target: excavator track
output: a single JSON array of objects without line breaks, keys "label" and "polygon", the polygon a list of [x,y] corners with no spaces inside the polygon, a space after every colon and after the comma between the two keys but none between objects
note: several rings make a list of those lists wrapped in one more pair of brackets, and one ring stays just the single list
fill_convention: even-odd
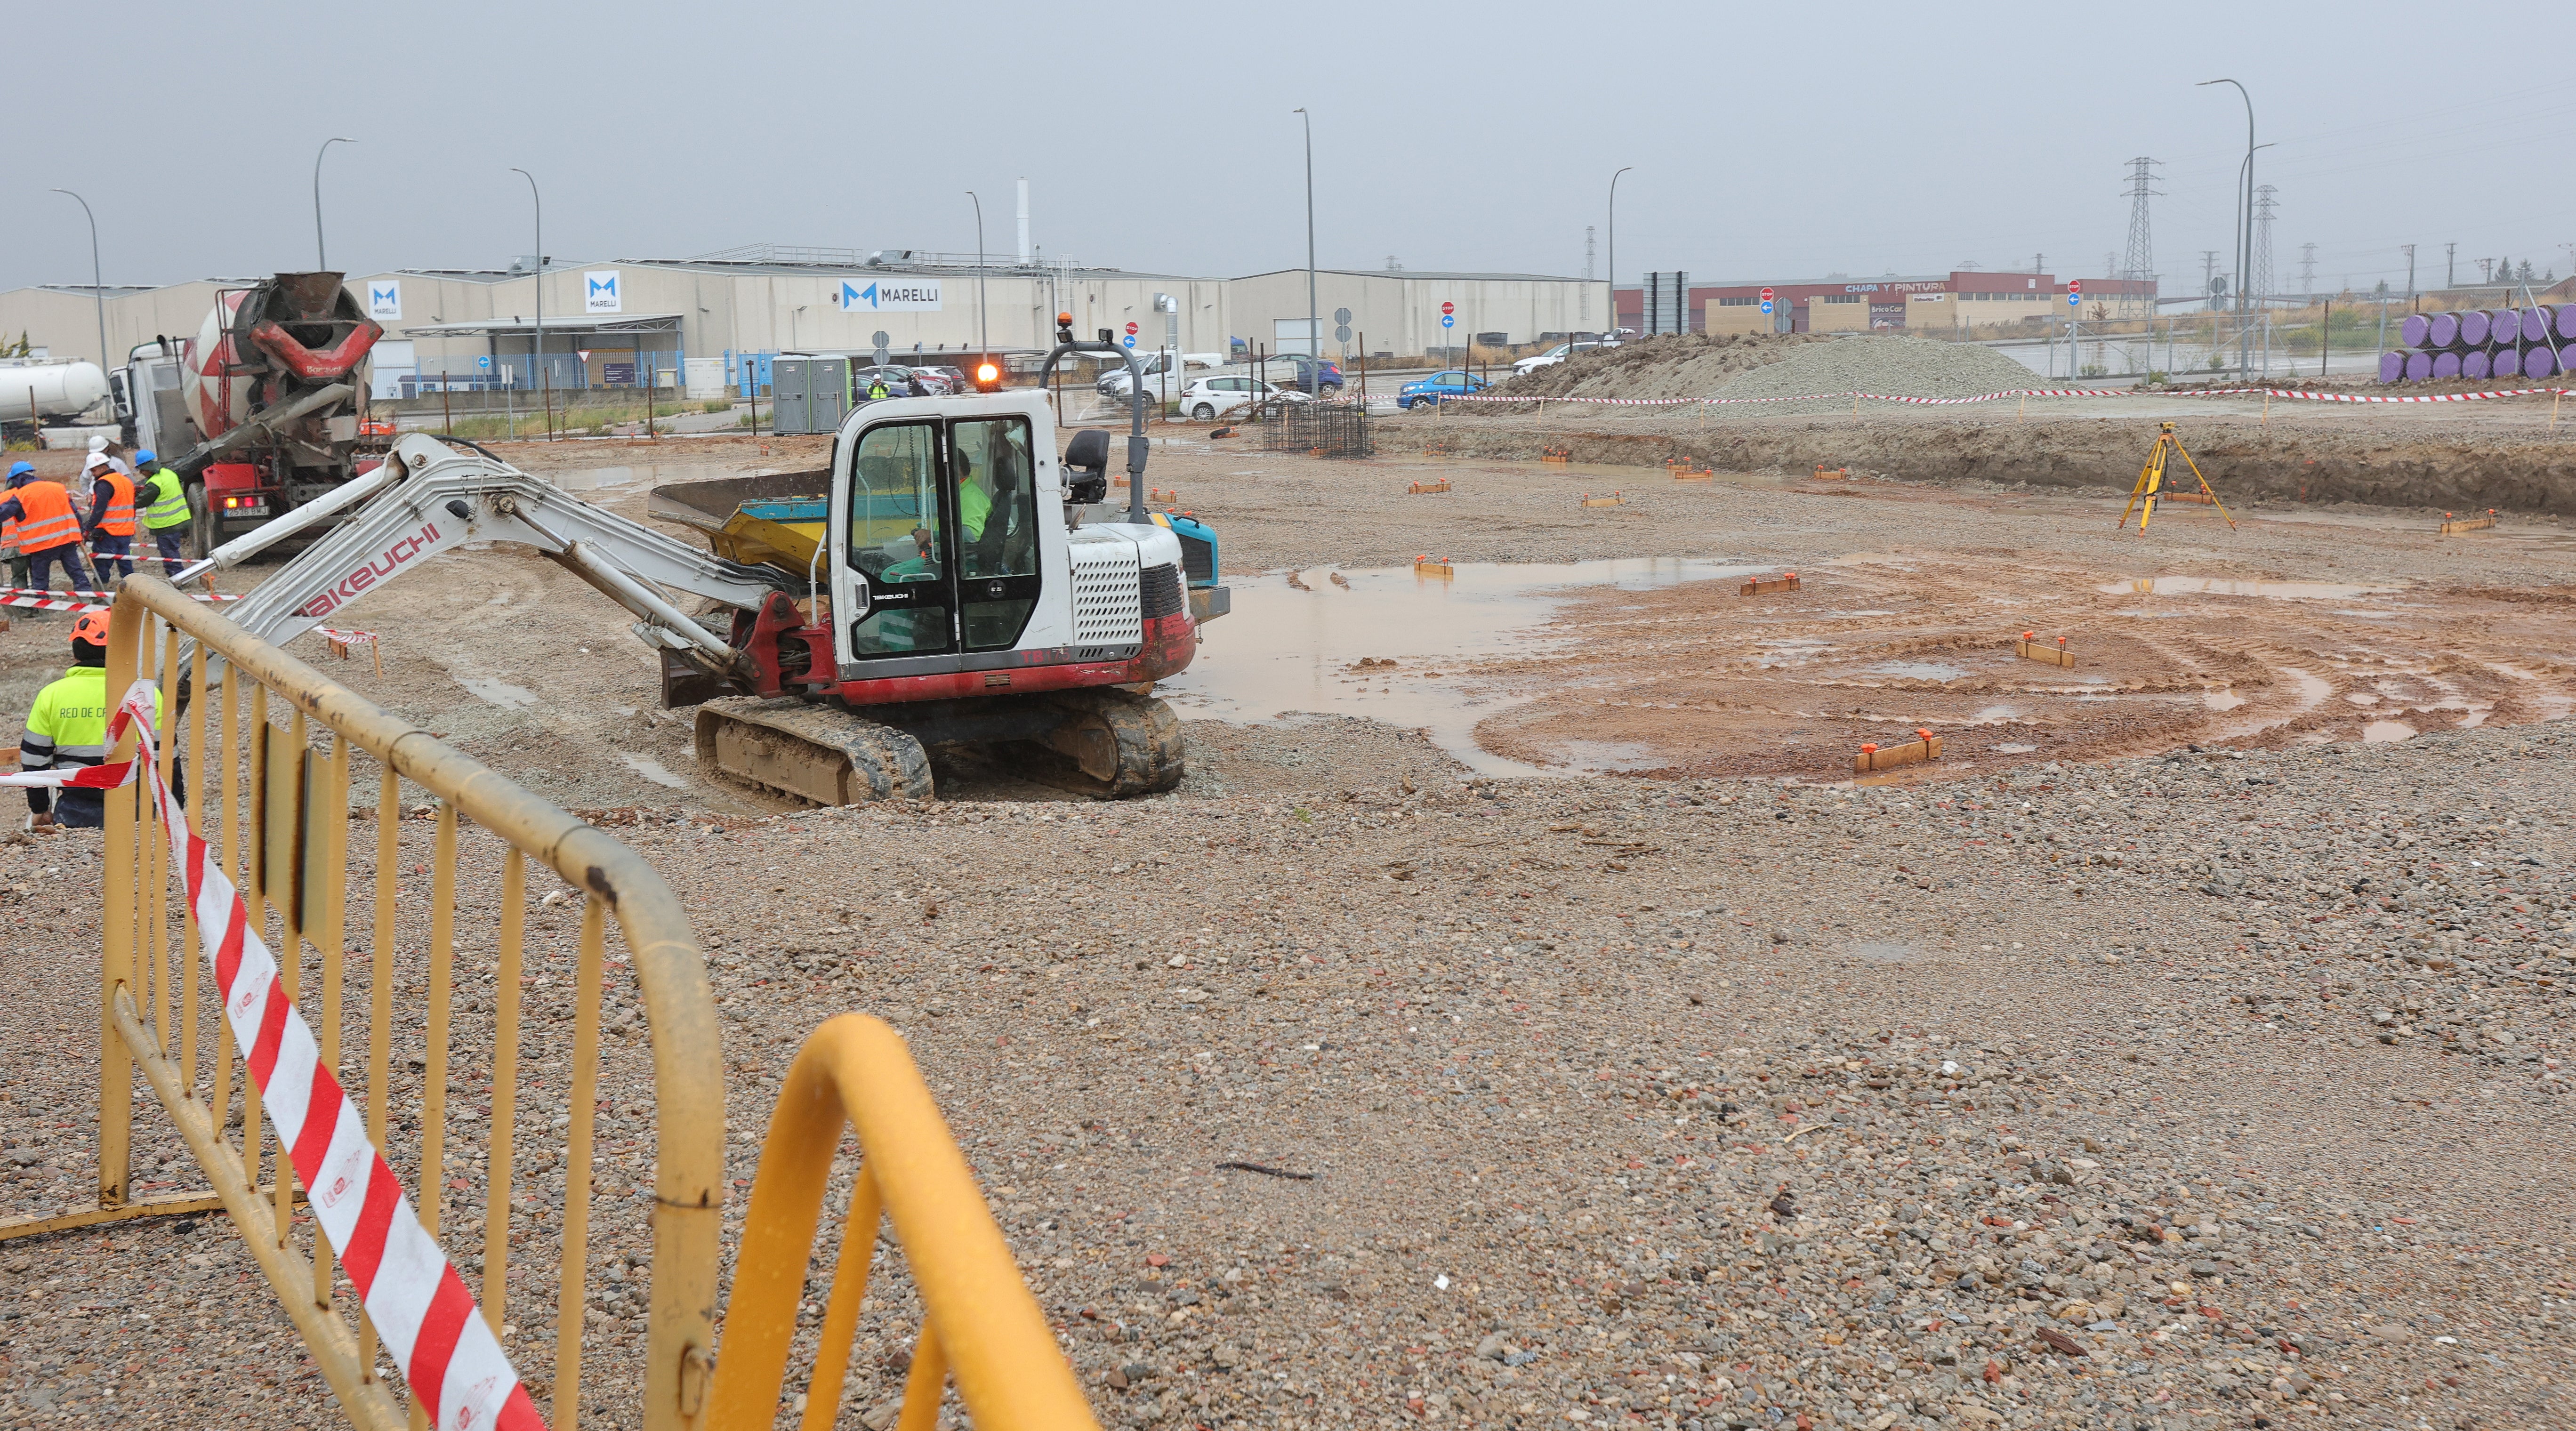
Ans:
[{"label": "excavator track", "polygon": [[1122,798],[1165,791],[1177,785],[1186,774],[1185,745],[1178,717],[1163,700],[1122,688],[1111,687],[1071,691],[1040,697],[1061,713],[1063,721],[1036,741],[1071,768],[1037,773],[1052,783],[1108,798]]},{"label": "excavator track", "polygon": [[929,800],[935,796],[932,772],[923,744],[909,733],[843,709],[789,698],[723,697],[699,705],[695,722],[695,747],[700,763],[737,780],[825,805],[844,805],[891,799]]}]

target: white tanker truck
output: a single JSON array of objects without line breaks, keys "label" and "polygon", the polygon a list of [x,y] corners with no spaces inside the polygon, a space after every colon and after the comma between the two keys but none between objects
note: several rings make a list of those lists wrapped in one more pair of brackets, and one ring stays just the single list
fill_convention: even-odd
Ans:
[{"label": "white tanker truck", "polygon": [[109,379],[97,365],[84,361],[21,361],[0,362],[0,425],[9,441],[34,441],[39,427],[68,424],[109,395]]},{"label": "white tanker truck", "polygon": [[108,376],[126,441],[154,452],[181,475],[194,519],[191,536],[192,554],[203,558],[226,540],[319,498],[371,467],[391,436],[362,423],[366,357],[383,329],[366,317],[336,271],[280,274],[246,288],[222,290],[194,339],[163,338],[133,348],[126,366]]}]

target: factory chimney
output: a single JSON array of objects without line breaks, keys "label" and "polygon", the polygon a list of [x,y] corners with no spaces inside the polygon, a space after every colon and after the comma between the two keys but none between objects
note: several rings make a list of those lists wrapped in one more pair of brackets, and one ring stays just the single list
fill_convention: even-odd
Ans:
[{"label": "factory chimney", "polygon": [[1030,236],[1029,188],[1027,179],[1023,176],[1017,180],[1017,259],[1020,264],[1027,265],[1032,259]]}]

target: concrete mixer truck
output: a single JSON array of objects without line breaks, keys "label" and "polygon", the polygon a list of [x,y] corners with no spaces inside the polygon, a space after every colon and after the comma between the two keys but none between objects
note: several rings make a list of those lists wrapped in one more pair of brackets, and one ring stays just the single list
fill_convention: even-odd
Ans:
[{"label": "concrete mixer truck", "polygon": [[362,423],[366,357],[383,330],[365,315],[337,272],[283,273],[244,288],[222,290],[193,340],[164,337],[133,348],[126,365],[109,375],[117,417],[128,443],[152,450],[182,477],[192,514],[191,553],[201,558],[231,538],[333,491],[378,461],[391,436]]}]

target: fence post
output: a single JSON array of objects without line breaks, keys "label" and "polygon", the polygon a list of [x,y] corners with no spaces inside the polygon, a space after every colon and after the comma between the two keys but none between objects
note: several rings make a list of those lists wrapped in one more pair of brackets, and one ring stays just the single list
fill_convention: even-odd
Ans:
[{"label": "fence post", "polygon": [[[103,889],[107,890],[100,975],[99,1143],[98,1202],[101,1207],[122,1207],[128,1199],[130,1181],[133,1059],[115,1025],[115,1004],[119,989],[133,980],[138,905],[142,896],[136,868],[143,780],[105,793]],[[140,653],[154,626],[147,612],[120,604],[112,614],[104,686],[111,709],[137,677]],[[113,745],[103,759],[113,763],[118,749],[134,750],[136,738],[131,732]]]}]

